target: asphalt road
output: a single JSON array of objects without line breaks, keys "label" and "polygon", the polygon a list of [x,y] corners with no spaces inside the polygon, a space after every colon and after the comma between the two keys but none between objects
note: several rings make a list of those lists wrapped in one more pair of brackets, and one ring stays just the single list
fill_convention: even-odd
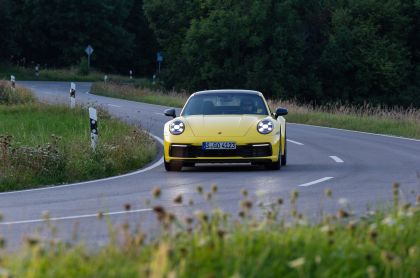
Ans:
[{"label": "asphalt road", "polygon": [[[267,171],[260,167],[244,165],[206,165],[193,168],[186,168],[181,172],[166,172],[162,164],[161,149],[159,157],[145,169],[119,177],[83,183],[16,192],[0,193],[0,211],[4,216],[0,226],[0,235],[4,235],[10,248],[18,246],[24,236],[36,234],[43,236],[51,235],[51,228],[43,219],[43,215],[48,212],[51,224],[57,228],[59,237],[65,240],[79,239],[94,247],[108,242],[108,231],[106,222],[97,218],[98,212],[106,212],[115,227],[127,221],[131,226],[143,228],[152,236],[159,232],[159,226],[146,200],[152,200],[152,204],[161,204],[181,217],[191,215],[198,210],[207,210],[219,207],[233,215],[238,214],[242,188],[246,189],[252,199],[267,205],[281,197],[287,200],[291,191],[299,190],[299,210],[310,217],[317,217],[322,210],[333,213],[339,206],[337,199],[344,198],[351,209],[360,214],[368,208],[389,205],[392,195],[391,183],[398,181],[401,185],[401,195],[404,201],[413,201],[416,194],[420,192],[420,140],[414,140],[296,124],[288,124],[288,165],[279,171]],[[77,83],[77,104],[106,107],[112,115],[134,124],[140,125],[158,138],[162,138],[162,126],[169,119],[161,113],[166,107],[98,96],[89,94],[90,83]],[[52,103],[69,103],[68,91],[71,85],[67,82],[17,82],[32,89],[40,100]],[[196,191],[197,185],[202,185],[208,193],[213,184],[218,185],[218,192],[209,203]],[[160,200],[153,200],[151,192],[157,185],[163,190]],[[324,188],[332,188],[334,200],[324,198]],[[174,204],[172,200],[182,193],[185,205]],[[127,213],[124,208],[129,203],[132,209]],[[190,199],[194,201],[193,205],[186,204]]]}]

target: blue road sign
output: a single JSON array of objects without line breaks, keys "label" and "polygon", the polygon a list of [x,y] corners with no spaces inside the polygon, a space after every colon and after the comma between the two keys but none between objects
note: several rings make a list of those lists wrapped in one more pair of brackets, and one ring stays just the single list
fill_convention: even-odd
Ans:
[{"label": "blue road sign", "polygon": [[161,52],[157,52],[157,62],[159,63],[163,62],[163,54]]}]

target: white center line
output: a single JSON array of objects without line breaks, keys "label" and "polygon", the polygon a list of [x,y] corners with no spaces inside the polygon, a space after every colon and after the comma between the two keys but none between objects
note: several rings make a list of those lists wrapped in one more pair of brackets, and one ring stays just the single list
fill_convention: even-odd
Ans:
[{"label": "white center line", "polygon": [[336,162],[339,163],[343,163],[344,161],[340,158],[336,156],[328,156]]},{"label": "white center line", "polygon": [[119,107],[122,107],[118,105],[108,104],[108,106],[115,107],[121,108]]},{"label": "white center line", "polygon": [[298,145],[304,145],[304,144],[299,142],[288,139],[287,140],[288,142]]},{"label": "white center line", "polygon": [[297,186],[301,187],[305,187],[316,184],[329,180],[335,178],[333,177],[325,177],[314,181],[299,185]]}]

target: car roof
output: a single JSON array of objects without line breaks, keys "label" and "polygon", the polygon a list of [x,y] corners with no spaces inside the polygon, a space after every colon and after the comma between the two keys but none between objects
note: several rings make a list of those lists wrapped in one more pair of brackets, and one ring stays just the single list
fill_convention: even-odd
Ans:
[{"label": "car roof", "polygon": [[195,92],[194,95],[206,94],[217,93],[241,93],[258,95],[262,95],[261,92],[256,91],[252,90],[233,89],[219,89],[217,90],[207,90]]}]

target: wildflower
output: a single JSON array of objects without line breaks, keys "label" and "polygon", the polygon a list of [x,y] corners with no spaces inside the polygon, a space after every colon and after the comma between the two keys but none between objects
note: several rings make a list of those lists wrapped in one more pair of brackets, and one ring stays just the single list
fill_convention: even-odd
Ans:
[{"label": "wildflower", "polygon": [[396,222],[395,219],[394,219],[390,216],[386,217],[382,222],[382,224],[389,226],[393,226]]},{"label": "wildflower", "polygon": [[378,232],[377,232],[376,228],[372,228],[372,226],[369,230],[368,234],[369,238],[372,242],[376,242],[377,236],[378,236]]},{"label": "wildflower", "polygon": [[294,190],[291,192],[291,199],[292,201],[296,201],[299,195],[298,191]]},{"label": "wildflower", "polygon": [[347,228],[350,232],[354,232],[354,231],[356,228],[356,222],[354,221],[350,221],[347,226]]},{"label": "wildflower", "polygon": [[183,200],[182,195],[180,194],[176,196],[173,201],[174,203],[181,204]]},{"label": "wildflower", "polygon": [[215,184],[211,186],[211,190],[213,194],[217,193],[218,191],[218,189],[217,184],[216,186]]},{"label": "wildflower", "polygon": [[409,248],[408,253],[410,257],[414,257],[418,256],[420,249],[419,251],[419,247],[415,246],[413,246]]},{"label": "wildflower", "polygon": [[200,184],[198,187],[197,185],[197,189],[196,187],[198,193],[201,194],[203,193],[203,188]]},{"label": "wildflower", "polygon": [[301,258],[298,258],[294,260],[293,260],[288,263],[289,267],[297,269],[295,268],[301,268],[305,263],[305,258],[303,257],[299,257]]},{"label": "wildflower", "polygon": [[161,189],[159,187],[155,187],[152,191],[152,196],[155,198],[159,198],[161,195]]},{"label": "wildflower", "polygon": [[159,221],[165,220],[164,219],[166,215],[166,212],[164,208],[160,206],[155,206],[153,209],[156,214]]},{"label": "wildflower", "polygon": [[220,238],[223,238],[225,236],[226,232],[224,230],[220,229],[219,229],[217,233]]},{"label": "wildflower", "polygon": [[242,200],[244,201],[241,201],[240,207],[245,210],[249,210],[252,209],[253,203],[251,201],[247,200]]},{"label": "wildflower", "polygon": [[375,278],[376,276],[376,268],[374,266],[370,265],[369,267],[368,265],[367,271],[366,269],[369,278]]},{"label": "wildflower", "polygon": [[344,207],[348,206],[349,202],[348,203],[348,199],[344,198],[339,198],[338,200],[338,204],[343,207]]},{"label": "wildflower", "polygon": [[2,237],[0,235],[0,248],[4,248],[6,244],[6,240]]},{"label": "wildflower", "polygon": [[44,219],[44,221],[48,221],[50,219],[50,215],[49,211],[43,211],[42,214],[42,219]]},{"label": "wildflower", "polygon": [[315,258],[315,262],[316,264],[320,264],[322,260],[321,256],[319,255],[318,254]]},{"label": "wildflower", "polygon": [[239,216],[239,217],[243,218],[247,215],[246,214],[245,212],[241,210],[238,214]]},{"label": "wildflower", "polygon": [[331,196],[332,198],[332,190],[330,188],[326,188],[324,191],[325,196],[330,198]]},{"label": "wildflower", "polygon": [[186,219],[185,217],[185,222],[189,225],[191,225],[193,222],[193,218],[189,217],[187,217]]},{"label": "wildflower", "polygon": [[28,236],[26,237],[25,238],[25,242],[31,247],[38,245],[40,243],[40,239],[38,237],[32,236]]},{"label": "wildflower", "polygon": [[242,196],[247,197],[248,195],[248,191],[244,189],[242,189],[241,192]]},{"label": "wildflower", "polygon": [[337,213],[337,217],[340,218],[346,218],[350,216],[350,213],[343,209],[339,209],[339,211]]},{"label": "wildflower", "polygon": [[11,278],[13,277],[9,270],[8,270],[4,268],[0,267],[0,277],[5,278]]},{"label": "wildflower", "polygon": [[208,222],[208,215],[205,213],[201,211],[197,211],[196,210],[195,215],[199,220],[204,222]]},{"label": "wildflower", "polygon": [[256,193],[257,197],[262,198],[268,194],[268,191],[264,190],[257,190]]},{"label": "wildflower", "polygon": [[394,254],[388,251],[382,251],[381,254],[381,258],[383,262],[387,264],[392,266],[393,267],[397,267],[400,265],[401,261],[399,257],[398,257]]},{"label": "wildflower", "polygon": [[131,204],[127,203],[125,204],[124,205],[124,210],[129,211],[131,210]]}]

